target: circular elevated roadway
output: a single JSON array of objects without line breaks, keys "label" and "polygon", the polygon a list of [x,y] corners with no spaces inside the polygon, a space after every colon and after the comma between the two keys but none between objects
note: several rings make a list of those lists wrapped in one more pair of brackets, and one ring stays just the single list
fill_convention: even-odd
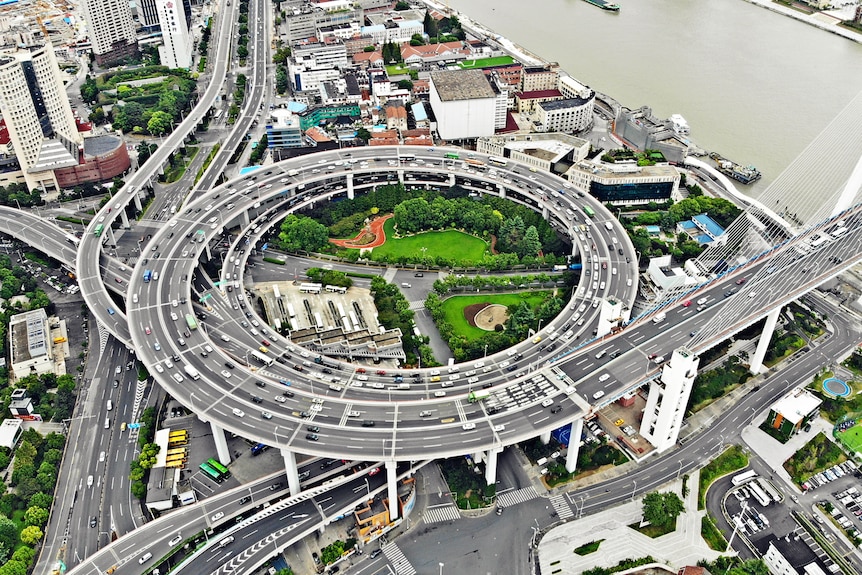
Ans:
[{"label": "circular elevated roadway", "polygon": [[[167,391],[202,417],[238,434],[272,445],[308,453],[358,458],[382,457],[401,460],[445,456],[514,443],[559,426],[583,414],[587,406],[559,376],[543,366],[552,354],[530,340],[483,360],[448,369],[396,370],[384,375],[370,373],[359,379],[356,366],[330,357],[312,364],[315,355],[269,332],[271,366],[244,365],[250,351],[259,348],[261,339],[242,326],[245,319],[237,309],[242,290],[216,292],[205,302],[214,309],[199,330],[188,330],[184,316],[194,313],[190,280],[202,251],[225,229],[248,218],[247,230],[236,239],[228,254],[255,244],[262,234],[288,212],[347,193],[348,179],[357,194],[398,177],[407,185],[447,187],[456,184],[478,192],[499,194],[546,213],[557,228],[570,237],[595,273],[583,274],[570,305],[543,329],[544,334],[558,333],[557,344],[564,348],[575,341],[575,330],[592,330],[600,309],[592,303],[599,297],[616,299],[630,306],[635,294],[633,248],[616,220],[596,200],[579,194],[554,175],[534,173],[514,162],[480,172],[463,160],[445,159],[446,152],[466,155],[463,150],[436,148],[377,147],[324,153],[267,167],[218,187],[189,205],[154,236],[145,250],[149,260],[145,266],[160,278],[145,284],[140,262],[128,286],[128,326],[138,356]],[[469,391],[493,393],[486,402],[467,402]],[[587,219],[580,207],[589,204],[596,213],[594,222]],[[229,263],[222,278],[244,269]],[[400,374],[410,389],[399,388],[392,375]],[[283,397],[283,381],[289,382],[293,397]],[[200,379],[192,379],[185,366],[194,367]],[[317,440],[306,438],[313,425]],[[487,161],[486,157],[474,153],[473,161]],[[552,398],[554,410],[541,404]]]}]

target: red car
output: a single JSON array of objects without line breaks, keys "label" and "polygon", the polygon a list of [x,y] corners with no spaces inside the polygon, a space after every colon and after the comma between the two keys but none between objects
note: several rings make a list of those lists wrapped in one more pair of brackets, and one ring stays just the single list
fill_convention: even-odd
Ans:
[{"label": "red car", "polygon": [[380,376],[386,375],[386,371],[384,370],[378,370],[376,371],[377,375],[382,375]]},{"label": "red car", "polygon": [[116,282],[121,284],[122,283],[122,279],[120,278],[115,278],[115,280]]},{"label": "red car", "polygon": [[149,326],[145,327],[145,334],[149,335],[151,334],[151,330]]},{"label": "red car", "polygon": [[737,286],[738,285],[741,285],[745,283],[746,282],[746,278],[741,278],[736,281]]},{"label": "red car", "polygon": [[356,369],[356,373],[361,373],[359,374],[366,373],[366,369],[361,367]]},{"label": "red car", "polygon": [[691,306],[692,303],[691,300],[687,300],[682,303],[683,308],[684,307],[688,307]]},{"label": "red car", "polygon": [[380,467],[375,467],[375,468],[371,470],[368,474],[369,476],[373,476],[379,473],[380,471]]}]

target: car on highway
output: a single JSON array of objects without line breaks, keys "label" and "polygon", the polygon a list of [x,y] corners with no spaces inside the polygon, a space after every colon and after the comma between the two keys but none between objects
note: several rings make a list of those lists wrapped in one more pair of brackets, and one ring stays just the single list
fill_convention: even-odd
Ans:
[{"label": "car on highway", "polygon": [[151,330],[149,326],[146,326],[144,330],[146,335],[150,335],[151,334]]},{"label": "car on highway", "polygon": [[381,470],[381,468],[380,467],[376,467],[372,469],[371,469],[368,474],[370,476],[374,476],[378,474]]},{"label": "car on highway", "polygon": [[92,516],[90,519],[89,524],[90,528],[95,528],[97,524],[97,518],[96,516]]},{"label": "car on highway", "polygon": [[155,351],[159,351],[161,350],[161,346],[160,346],[159,342],[155,342],[153,345]]},{"label": "car on highway", "polygon": [[741,285],[745,283],[747,281],[746,278],[740,278],[736,282],[735,281],[736,285]]},{"label": "car on highway", "polygon": [[173,547],[180,543],[182,540],[182,536],[179,534],[173,538],[169,541],[169,546]]},{"label": "car on highway", "polygon": [[619,426],[617,427],[623,426],[625,422],[623,419],[620,418],[614,421],[614,425]]},{"label": "car on highway", "polygon": [[226,379],[231,377],[232,375],[229,371],[225,370],[223,370],[220,372],[223,377],[226,378]]},{"label": "car on highway", "polygon": [[214,522],[219,520],[225,516],[224,512],[218,512],[211,517],[211,521],[213,521]]},{"label": "car on highway", "polygon": [[244,412],[238,408],[234,408],[232,411],[233,415],[237,416],[238,417],[244,417]]},{"label": "car on highway", "polygon": [[164,373],[164,369],[162,365],[158,364],[155,364],[155,370],[159,373]]},{"label": "car on highway", "polygon": [[682,303],[682,307],[689,307],[692,305],[692,301],[691,300],[687,300]]},{"label": "car on highway", "polygon": [[262,411],[261,413],[261,417],[268,420],[273,418],[271,417],[273,417],[271,413],[267,411]]},{"label": "car on highway", "polygon": [[546,407],[551,406],[554,402],[555,401],[551,398],[545,398],[541,403],[542,407]]},{"label": "car on highway", "polygon": [[319,438],[317,434],[313,433],[310,433],[306,434],[306,439],[310,441],[318,441]]}]

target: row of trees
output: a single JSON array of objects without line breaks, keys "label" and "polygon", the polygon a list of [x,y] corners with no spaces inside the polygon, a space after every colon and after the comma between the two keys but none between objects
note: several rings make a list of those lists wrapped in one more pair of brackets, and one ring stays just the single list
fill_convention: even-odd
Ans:
[{"label": "row of trees", "polygon": [[138,437],[138,443],[141,448],[139,457],[130,463],[130,484],[131,493],[139,499],[144,499],[146,495],[147,474],[156,462],[157,455],[161,448],[153,442],[157,423],[157,415],[154,407],[148,407],[143,412],[138,421],[141,425]]},{"label": "row of trees", "polygon": [[407,356],[407,365],[414,365],[418,363],[417,353],[421,359],[422,365],[427,366],[438,365],[428,344],[429,340],[428,336],[416,336],[413,331],[415,313],[410,310],[408,302],[401,291],[393,284],[387,282],[380,276],[375,276],[371,281],[370,289],[378,315],[378,322],[388,329],[400,329],[402,336],[402,344]]},{"label": "row of trees", "polygon": [[31,190],[23,183],[11,183],[7,186],[0,186],[0,205],[11,207],[18,207],[23,208],[27,207],[40,206],[45,203],[41,196],[39,188]]},{"label": "row of trees", "polygon": [[[0,569],[7,574],[25,574],[30,568],[35,558],[35,548],[44,535],[43,530],[48,520],[59,466],[62,459],[65,439],[62,434],[54,433],[43,436],[33,429],[24,430],[15,453],[15,461],[9,483],[16,490],[7,492],[7,485],[3,484],[3,493],[0,499]],[[11,453],[4,448],[0,452],[0,470],[8,467]],[[20,527],[11,517],[23,511]]]}]

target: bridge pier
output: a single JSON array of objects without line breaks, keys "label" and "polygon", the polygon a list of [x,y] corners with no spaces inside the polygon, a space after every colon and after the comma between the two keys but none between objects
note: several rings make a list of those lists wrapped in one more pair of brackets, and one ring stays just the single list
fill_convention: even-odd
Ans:
[{"label": "bridge pier", "polygon": [[210,424],[214,439],[219,460],[219,462],[226,466],[231,463],[231,455],[226,440],[224,429],[218,426],[215,422],[211,421]]},{"label": "bridge pier", "polygon": [[294,453],[287,449],[282,449],[281,452],[285,465],[285,470],[287,477],[290,494],[292,496],[298,495],[301,491],[298,469]]},{"label": "bridge pier", "polygon": [[346,182],[347,198],[352,201],[355,197],[353,177],[352,173],[346,175]]},{"label": "bridge pier", "polygon": [[567,453],[565,465],[567,472],[571,473],[575,471],[579,452],[580,442],[583,431],[583,418],[578,418],[571,423],[569,444],[567,449]]},{"label": "bridge pier", "polygon": [[539,436],[540,440],[543,444],[547,444],[550,442],[551,436],[551,432],[549,431],[544,433],[543,433]]},{"label": "bridge pier", "polygon": [[129,220],[125,209],[121,209],[120,212],[120,216],[123,228],[126,229],[130,229]]},{"label": "bridge pier", "polygon": [[448,179],[448,182],[450,187],[454,187],[456,183],[456,178],[454,172],[450,172]]},{"label": "bridge pier", "polygon": [[504,185],[502,184],[497,184],[497,185],[499,192],[499,197],[504,198],[506,198],[506,189]]},{"label": "bridge pier", "polygon": [[243,228],[246,228],[250,226],[250,219],[247,211],[243,211],[240,215],[241,223]]},{"label": "bridge pier", "polygon": [[404,170],[399,168],[396,172],[398,178],[398,182],[402,185],[406,184],[405,183],[405,179]]},{"label": "bridge pier", "polygon": [[502,452],[502,448],[490,448],[487,452],[485,463],[485,477],[487,485],[494,485],[496,482],[497,464],[498,454]]},{"label": "bridge pier", "polygon": [[397,491],[397,462],[393,460],[387,460],[385,463],[385,467],[387,475],[387,495],[389,502],[389,520],[391,522],[399,518],[399,503]]},{"label": "bridge pier", "polygon": [[542,212],[542,218],[546,220],[550,220],[549,219],[550,212],[549,209],[546,205],[542,205],[542,209],[541,214]]},{"label": "bridge pier", "polygon": [[752,374],[759,374],[763,366],[763,361],[773,334],[782,309],[778,307],[767,315],[765,324],[757,345],[754,355],[751,359],[749,369]]},{"label": "bridge pier", "polygon": [[656,447],[656,453],[662,453],[676,444],[686,407],[697,371],[699,359],[693,352],[683,346],[674,350],[670,360],[664,366],[660,377],[651,381],[646,405],[643,414],[643,419],[639,434]]},{"label": "bridge pier", "polygon": [[139,195],[136,191],[132,196],[132,197],[135,207],[137,211],[142,212],[143,210],[143,206],[140,199]]}]

